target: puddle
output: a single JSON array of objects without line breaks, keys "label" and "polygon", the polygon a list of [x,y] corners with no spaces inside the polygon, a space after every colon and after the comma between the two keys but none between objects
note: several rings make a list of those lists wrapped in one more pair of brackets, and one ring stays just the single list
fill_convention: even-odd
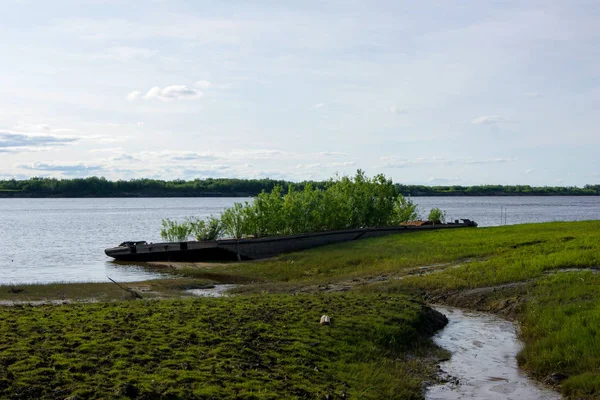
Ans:
[{"label": "puddle", "polygon": [[556,400],[562,398],[559,394],[530,379],[518,368],[516,356],[522,345],[517,338],[514,325],[510,322],[485,313],[470,312],[450,308],[434,307],[439,311],[446,315],[449,321],[448,325],[434,336],[435,343],[451,352],[452,356],[449,360],[440,364],[442,373],[450,376],[449,383],[428,387],[425,399],[431,400],[444,399],[484,399]]},{"label": "puddle", "polygon": [[199,289],[192,289],[186,290],[186,292],[200,297],[222,297],[228,295],[224,292],[237,286],[239,286],[235,284],[223,284],[219,285],[215,285],[213,288]]}]

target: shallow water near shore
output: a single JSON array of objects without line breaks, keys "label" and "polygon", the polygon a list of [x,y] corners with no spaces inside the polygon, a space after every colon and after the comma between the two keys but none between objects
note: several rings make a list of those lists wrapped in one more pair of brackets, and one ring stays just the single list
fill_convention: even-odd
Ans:
[{"label": "shallow water near shore", "polygon": [[448,325],[433,337],[436,344],[450,351],[452,355],[450,359],[440,364],[442,376],[449,376],[448,383],[427,388],[426,400],[482,399],[497,400],[503,399],[538,400],[561,400],[560,394],[527,377],[525,373],[518,368],[516,356],[522,346],[517,337],[514,324],[510,322],[486,313],[470,312],[452,308],[436,307],[434,308],[446,315],[449,321]]},{"label": "shallow water near shore", "polygon": [[[0,199],[0,284],[46,283],[57,282],[108,282],[106,275],[120,282],[137,281],[165,277],[160,270],[116,263],[104,254],[104,249],[115,246],[124,241],[145,240],[151,242],[163,241],[160,236],[161,220],[165,218],[180,221],[189,216],[205,217],[217,214],[236,203],[251,199],[242,198],[58,198],[54,199]],[[512,224],[560,220],[573,221],[588,219],[600,219],[600,196],[585,197],[417,197],[412,200],[419,205],[419,210],[424,216],[431,207],[439,207],[447,212],[448,219],[468,218],[477,222],[480,227],[498,225],[502,222]],[[501,219],[500,208],[508,209],[507,219]]]}]

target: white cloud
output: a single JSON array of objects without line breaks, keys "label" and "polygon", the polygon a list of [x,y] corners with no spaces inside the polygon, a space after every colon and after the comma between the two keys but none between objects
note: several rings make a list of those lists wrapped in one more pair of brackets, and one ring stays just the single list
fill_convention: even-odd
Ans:
[{"label": "white cloud", "polygon": [[0,130],[0,152],[16,152],[31,151],[35,149],[46,149],[71,144],[79,140],[81,137],[60,135],[49,133],[27,133],[4,130]]},{"label": "white cloud", "polygon": [[192,88],[185,85],[172,85],[163,88],[156,86],[148,90],[144,96],[138,89],[131,92],[127,95],[127,100],[131,102],[141,99],[148,100],[160,100],[166,102],[177,100],[191,100],[199,98],[203,96],[203,92],[197,89]]},{"label": "white cloud", "polygon": [[141,161],[141,160],[133,156],[128,154],[123,153],[121,154],[109,157],[109,160],[112,161],[117,161],[136,162]]},{"label": "white cloud", "polygon": [[528,169],[524,172],[527,174],[530,174],[536,171],[534,170],[536,169]]},{"label": "white cloud", "polygon": [[323,107],[324,105],[325,107],[325,103],[317,103],[319,104],[315,104],[312,108],[314,109],[318,109]]},{"label": "white cloud", "polygon": [[204,94],[200,91],[183,85],[172,85],[161,89],[161,88],[157,86],[152,88],[148,91],[144,97],[144,99],[156,99],[167,102],[175,100],[192,99],[196,99],[202,96]]},{"label": "white cloud", "polygon": [[131,102],[136,100],[139,99],[142,94],[140,91],[135,90],[135,91],[130,92],[127,96],[127,100]]},{"label": "white cloud", "polygon": [[59,172],[68,175],[75,176],[88,175],[88,174],[103,170],[103,166],[77,162],[79,163],[54,163],[34,162],[30,164],[21,164],[17,166],[18,168],[38,171]]},{"label": "white cloud", "polygon": [[484,115],[475,118],[470,122],[474,125],[493,125],[510,122],[508,119],[502,116],[498,115]]}]

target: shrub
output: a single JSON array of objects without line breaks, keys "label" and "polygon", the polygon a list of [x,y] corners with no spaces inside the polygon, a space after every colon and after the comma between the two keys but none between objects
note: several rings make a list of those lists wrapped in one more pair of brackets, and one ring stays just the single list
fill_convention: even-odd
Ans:
[{"label": "shrub", "polygon": [[211,240],[215,240],[221,237],[223,231],[223,227],[220,219],[213,216],[211,216],[205,220],[190,218],[188,220],[190,227],[191,234],[199,241]]},{"label": "shrub", "polygon": [[191,233],[191,227],[189,222],[187,221],[180,223],[178,223],[169,219],[162,219],[162,227],[160,233],[162,239],[169,241],[186,241]]},{"label": "shrub", "polygon": [[233,207],[229,208],[222,212],[221,217],[221,223],[223,228],[223,232],[230,237],[237,239],[241,238],[249,233],[250,222],[248,210],[250,206],[246,201],[245,206],[240,203],[235,203]]},{"label": "shrub", "polygon": [[[359,169],[354,177],[336,177],[329,180],[324,189],[316,189],[309,183],[302,190],[296,190],[290,184],[286,194],[281,186],[276,185],[271,192],[262,191],[251,203],[238,203],[222,212],[220,219],[214,218],[208,221],[189,219],[190,232],[194,234],[198,240],[213,240],[222,234],[238,239],[244,237],[257,237],[307,233],[320,231],[396,225],[419,218],[417,205],[398,193],[392,181],[381,174],[371,178]],[[185,229],[176,224],[171,228],[170,224],[166,230]]]},{"label": "shrub", "polygon": [[392,219],[394,225],[402,223],[419,219],[419,215],[417,207],[417,204],[413,203],[411,199],[399,194],[395,201],[393,210]]},{"label": "shrub", "polygon": [[437,222],[437,223],[444,222],[445,222],[446,218],[446,212],[436,207],[431,209],[428,215],[428,221]]}]

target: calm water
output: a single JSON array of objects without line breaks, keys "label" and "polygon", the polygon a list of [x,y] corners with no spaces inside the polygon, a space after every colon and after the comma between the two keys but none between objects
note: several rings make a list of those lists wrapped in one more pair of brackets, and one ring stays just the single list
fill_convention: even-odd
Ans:
[{"label": "calm water", "polygon": [[[0,284],[34,282],[65,282],[106,281],[107,275],[118,281],[140,280],[160,276],[159,272],[132,265],[121,265],[111,262],[102,250],[128,240],[160,241],[160,225],[163,218],[180,220],[187,216],[206,216],[219,213],[223,209],[244,198],[138,198],[132,199],[0,199]],[[600,197],[479,197],[475,198],[419,197],[413,199],[425,215],[432,206],[446,210],[450,219],[469,218],[484,226],[492,226],[501,224],[500,208],[507,207],[507,224],[554,221],[600,220]]]},{"label": "calm water", "polygon": [[218,215],[221,210],[232,205],[236,201],[242,201],[247,199],[221,198],[151,198],[131,199],[116,198],[112,199],[0,199],[0,284],[12,283],[68,281],[72,282],[107,281],[107,275],[118,281],[142,280],[160,276],[159,272],[136,266],[115,264],[104,253],[104,249],[128,240],[160,241],[161,219],[166,218],[181,220],[188,216],[199,216]]}]

